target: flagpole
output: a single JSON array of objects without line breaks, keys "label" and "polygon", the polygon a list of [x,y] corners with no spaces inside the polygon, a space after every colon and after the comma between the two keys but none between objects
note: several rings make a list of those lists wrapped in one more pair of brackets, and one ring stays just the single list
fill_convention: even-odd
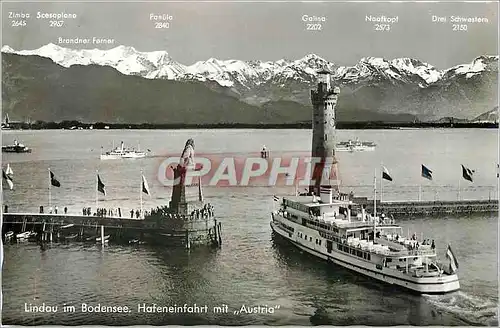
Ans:
[{"label": "flagpole", "polygon": [[458,199],[460,202],[461,198],[461,178],[460,176],[458,183]]},{"label": "flagpole", "polygon": [[96,194],[95,198],[96,196],[96,212],[97,214],[98,204],[98,197],[99,189],[98,191],[99,187],[99,181],[98,170],[96,170],[96,185],[95,190]]},{"label": "flagpole", "polygon": [[48,168],[49,176],[49,194],[48,201],[49,209],[50,211],[51,201],[51,186],[52,182],[51,179],[51,173],[50,168]]},{"label": "flagpole", "polygon": [[140,202],[141,214],[141,218],[144,218],[143,209],[143,198],[142,194],[143,178],[143,172],[141,169],[141,175],[140,192]]},{"label": "flagpole", "polygon": [[383,198],[383,163],[381,163],[381,171],[380,188],[380,201],[382,204]]},{"label": "flagpole", "polygon": [[376,179],[377,171],[375,167],[374,178],[374,219],[376,216],[376,195],[377,197],[376,188]]},{"label": "flagpole", "polygon": [[420,181],[419,187],[419,191],[418,200],[421,201],[422,186],[422,182]]}]

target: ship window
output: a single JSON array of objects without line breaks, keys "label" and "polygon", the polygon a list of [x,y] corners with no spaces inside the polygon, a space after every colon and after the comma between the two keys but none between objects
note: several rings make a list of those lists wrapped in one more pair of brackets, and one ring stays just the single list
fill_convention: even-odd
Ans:
[{"label": "ship window", "polygon": [[309,241],[312,242],[312,237],[310,237]]},{"label": "ship window", "polygon": [[367,254],[367,259],[370,260],[371,260],[371,255],[369,254]]},{"label": "ship window", "polygon": [[307,235],[305,235],[305,239],[307,240]]},{"label": "ship window", "polygon": [[318,243],[319,243],[320,246],[321,244],[321,240],[320,239]]}]

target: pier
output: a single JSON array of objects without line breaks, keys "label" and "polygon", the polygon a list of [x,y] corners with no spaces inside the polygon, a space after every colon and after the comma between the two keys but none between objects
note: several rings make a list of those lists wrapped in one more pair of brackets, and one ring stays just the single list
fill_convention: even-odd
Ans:
[{"label": "pier", "polygon": [[[174,172],[175,181],[179,181],[173,186],[170,204],[160,207],[154,208],[149,211],[143,211],[141,197],[141,212],[137,211],[136,219],[131,212],[131,218],[122,217],[119,209],[119,216],[113,216],[105,210],[97,208],[93,214],[90,208],[84,209],[82,214],[67,214],[65,209],[64,214],[51,213],[43,213],[43,207],[39,208],[41,213],[17,212],[9,213],[6,205],[3,212],[2,237],[17,240],[35,240],[40,242],[65,241],[83,241],[100,243],[104,246],[107,242],[120,243],[135,243],[158,244],[169,246],[182,246],[187,249],[199,245],[209,245],[218,246],[222,244],[221,228],[222,224],[215,217],[213,205],[205,203],[200,178],[198,184],[186,185],[185,180],[187,170],[194,169],[194,141],[190,138],[186,143],[181,158],[181,162],[175,167],[170,167]],[[97,175],[97,191],[104,191],[104,186]],[[143,176],[141,195],[149,192]]]},{"label": "pier", "polygon": [[43,242],[53,241],[55,242],[67,240],[100,242],[104,240],[105,235],[114,243],[133,243],[137,242],[151,244],[158,244],[172,246],[183,246],[187,248],[199,244],[221,245],[221,224],[213,216],[202,218],[188,218],[178,215],[173,215],[169,218],[161,217],[148,217],[144,219],[137,219],[59,214],[27,213],[3,213],[2,236],[11,230],[15,235],[25,232],[31,232],[35,240]]}]

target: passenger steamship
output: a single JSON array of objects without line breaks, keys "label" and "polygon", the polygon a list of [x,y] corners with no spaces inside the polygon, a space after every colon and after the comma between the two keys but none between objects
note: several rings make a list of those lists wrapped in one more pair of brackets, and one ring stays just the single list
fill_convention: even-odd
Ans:
[{"label": "passenger steamship", "polygon": [[304,251],[316,256],[378,280],[403,287],[419,293],[446,293],[460,289],[457,273],[458,264],[449,245],[446,253],[451,262],[448,268],[436,260],[437,256],[434,245],[424,244],[414,236],[410,238],[403,236],[402,228],[398,226],[393,218],[380,217],[367,214],[363,207],[355,217],[350,213],[354,203],[346,198],[333,200],[333,188],[322,186],[319,200],[316,196],[274,197],[280,204],[279,209],[272,213],[271,229]]}]

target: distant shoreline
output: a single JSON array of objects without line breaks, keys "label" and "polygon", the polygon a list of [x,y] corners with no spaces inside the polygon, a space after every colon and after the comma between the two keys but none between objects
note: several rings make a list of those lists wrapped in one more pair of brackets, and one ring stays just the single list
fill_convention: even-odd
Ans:
[{"label": "distant shoreline", "polygon": [[[65,121],[61,122],[39,122],[30,124],[26,123],[17,123],[9,124],[8,128],[2,126],[2,130],[50,130],[61,129],[70,130],[93,129],[97,130],[110,129],[148,129],[152,130],[159,129],[165,130],[174,129],[272,129],[311,129],[311,122],[286,123],[282,124],[256,124],[234,123],[200,124],[155,124],[145,123],[139,124],[117,123],[84,123],[73,121]],[[390,129],[413,128],[464,128],[499,129],[499,123],[452,123],[448,122],[444,123],[428,122],[411,123],[401,122],[338,122],[336,128],[339,129]]]}]

